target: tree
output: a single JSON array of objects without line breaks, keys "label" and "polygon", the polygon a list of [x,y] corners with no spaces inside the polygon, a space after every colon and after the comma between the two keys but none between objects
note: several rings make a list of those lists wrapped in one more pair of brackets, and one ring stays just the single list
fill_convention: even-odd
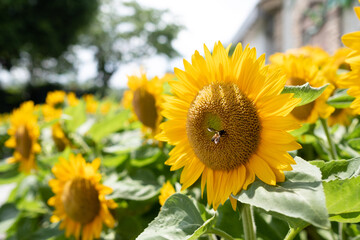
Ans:
[{"label": "tree", "polygon": [[95,60],[97,63],[97,80],[102,86],[102,95],[107,88],[111,77],[123,64],[142,58],[159,54],[172,58],[178,55],[177,51],[172,46],[174,40],[182,27],[178,24],[169,22],[169,18],[165,24],[166,11],[143,7],[134,1],[130,2],[121,2],[114,0],[106,0],[103,4],[95,22],[91,27],[89,32],[83,35],[81,42],[82,46],[87,48],[94,49],[95,55]]},{"label": "tree", "polygon": [[9,70],[15,65],[19,65],[26,58],[27,63],[35,67],[41,66],[43,59],[56,58],[66,51],[69,45],[75,43],[80,32],[89,24],[96,13],[98,8],[98,0],[2,0],[0,3],[0,63],[3,68]]}]

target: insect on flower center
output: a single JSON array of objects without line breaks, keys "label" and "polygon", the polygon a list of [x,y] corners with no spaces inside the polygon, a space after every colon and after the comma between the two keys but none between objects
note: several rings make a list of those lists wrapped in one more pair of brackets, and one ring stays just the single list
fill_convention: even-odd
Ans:
[{"label": "insect on flower center", "polygon": [[155,129],[158,116],[156,105],[156,101],[153,95],[144,89],[140,88],[139,88],[134,92],[132,104],[136,115],[141,122],[146,126],[150,128]]},{"label": "insect on flower center", "polygon": [[214,83],[201,89],[193,101],[188,112],[186,125],[186,129],[189,142],[196,155],[206,166],[216,170],[230,170],[247,163],[257,148],[260,142],[261,124],[254,104],[240,90],[236,84],[232,83]]},{"label": "insect on flower center", "polygon": [[29,134],[29,132],[26,126],[24,125],[22,125],[18,127],[18,128],[15,135],[16,143],[16,151],[20,153],[21,154],[23,158],[28,159],[30,156],[32,148],[32,140]]},{"label": "insect on flower center", "polygon": [[63,194],[61,199],[66,213],[71,219],[82,224],[86,224],[94,220],[95,217],[99,214],[100,208],[100,203],[98,193],[93,184],[89,180],[82,178],[76,178],[65,184]]}]

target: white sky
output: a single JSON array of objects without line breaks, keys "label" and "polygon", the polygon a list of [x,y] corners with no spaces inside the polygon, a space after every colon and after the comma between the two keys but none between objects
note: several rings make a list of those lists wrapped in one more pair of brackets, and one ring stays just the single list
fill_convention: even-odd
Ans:
[{"label": "white sky", "polygon": [[[182,58],[169,61],[164,58],[157,57],[143,62],[143,66],[149,78],[156,75],[160,77],[168,71],[173,72],[174,67],[183,69],[182,59],[184,58],[190,61],[192,54],[197,50],[203,54],[203,44],[205,43],[209,49],[213,48],[214,43],[220,40],[226,46],[230,43],[243,22],[256,4],[258,0],[185,0],[180,1],[168,0],[138,0],[139,3],[145,6],[161,9],[168,9],[175,17],[178,22],[185,26],[185,29],[180,32],[177,39],[174,43],[174,47],[180,54]],[[127,83],[127,75],[139,74],[140,65],[137,63],[123,66],[112,78],[110,83],[112,87],[126,87]]]}]

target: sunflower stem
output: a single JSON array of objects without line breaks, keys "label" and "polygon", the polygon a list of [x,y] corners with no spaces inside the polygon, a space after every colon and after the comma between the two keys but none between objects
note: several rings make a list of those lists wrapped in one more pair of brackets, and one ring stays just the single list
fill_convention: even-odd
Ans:
[{"label": "sunflower stem", "polygon": [[329,132],[328,126],[326,120],[327,119],[320,118],[321,123],[323,127],[325,134],[326,135],[329,146],[330,154],[332,158],[332,160],[337,160],[338,158],[337,151],[336,153],[336,148],[334,142],[333,142]]},{"label": "sunflower stem", "polygon": [[211,229],[206,233],[210,234],[214,234],[221,237],[222,239],[229,240],[234,240],[234,238],[227,233],[221,230],[216,228],[213,228]]},{"label": "sunflower stem", "polygon": [[290,240],[294,239],[297,235],[297,234],[303,230],[305,226],[306,226],[308,225],[304,225],[303,227],[294,228],[290,228],[289,232],[287,234],[284,239],[285,240]]},{"label": "sunflower stem", "polygon": [[251,206],[248,204],[243,204],[242,215],[242,219],[244,232],[244,236],[245,240],[255,240],[256,238],[254,223]]}]

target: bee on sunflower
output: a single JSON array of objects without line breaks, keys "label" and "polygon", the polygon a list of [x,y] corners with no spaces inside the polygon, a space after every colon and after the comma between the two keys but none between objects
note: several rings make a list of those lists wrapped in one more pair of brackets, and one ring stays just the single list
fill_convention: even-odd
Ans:
[{"label": "bee on sunflower", "polygon": [[232,198],[231,194],[235,195],[254,181],[256,176],[265,183],[272,185],[285,180],[284,171],[292,170],[291,164],[295,164],[294,159],[286,152],[302,148],[288,131],[299,128],[300,124],[292,119],[289,114],[301,100],[293,98],[293,94],[281,94],[287,79],[280,71],[276,71],[265,65],[265,54],[256,59],[256,49],[247,47],[243,49],[241,44],[237,45],[232,56],[228,56],[230,47],[226,48],[219,42],[215,44],[212,54],[204,45],[205,57],[201,56],[197,50],[193,56],[191,63],[184,60],[185,70],[175,69],[175,73],[178,79],[168,82],[172,89],[173,96],[168,95],[164,96],[165,101],[162,105],[162,115],[169,120],[160,125],[161,132],[155,137],[160,140],[176,146],[169,152],[170,157],[165,163],[171,166],[171,171],[183,168],[180,179],[183,190],[191,186],[201,177],[202,194],[207,189],[207,201],[215,210],[230,197],[233,208],[236,208],[236,199]]}]

